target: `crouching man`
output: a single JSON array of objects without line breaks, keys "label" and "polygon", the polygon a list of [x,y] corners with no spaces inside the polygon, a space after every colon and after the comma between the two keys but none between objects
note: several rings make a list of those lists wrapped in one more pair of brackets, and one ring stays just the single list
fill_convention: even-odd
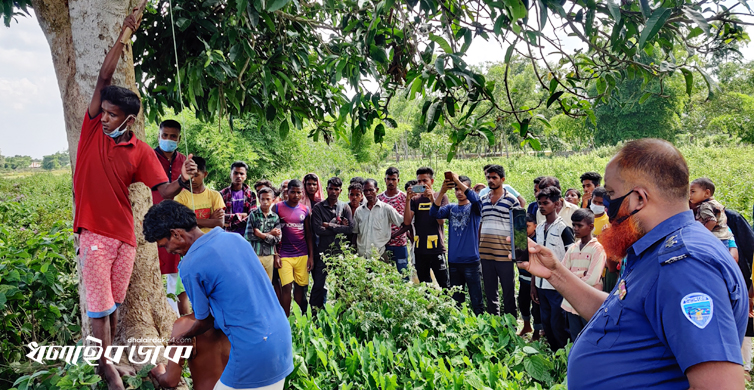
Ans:
[{"label": "crouching man", "polygon": [[174,338],[179,342],[191,339],[214,329],[219,329],[226,335],[230,343],[230,353],[228,362],[214,390],[237,389],[283,389],[285,377],[293,371],[291,330],[288,321],[278,301],[264,269],[249,243],[239,235],[225,232],[220,228],[216,228],[205,234],[197,227],[195,215],[192,210],[176,202],[166,200],[150,209],[144,219],[144,235],[147,240],[156,243],[171,253],[183,256],[179,269],[179,273],[194,310],[195,320],[188,329]]}]

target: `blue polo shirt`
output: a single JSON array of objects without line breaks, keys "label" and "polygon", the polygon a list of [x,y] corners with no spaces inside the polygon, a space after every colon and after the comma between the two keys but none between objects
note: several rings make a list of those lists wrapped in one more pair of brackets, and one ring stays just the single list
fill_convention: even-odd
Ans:
[{"label": "blue polo shirt", "polygon": [[[742,364],[741,348],[748,317],[748,301],[745,283],[738,267],[723,244],[701,224],[695,221],[692,211],[684,211],[662,222],[629,248],[621,278],[614,289],[577,339],[570,353],[568,368],[568,389],[689,389],[689,384],[685,372],[689,367],[703,362],[722,361]],[[625,295],[622,300],[620,284],[625,281]]]},{"label": "blue polo shirt", "polygon": [[217,227],[195,241],[179,265],[180,276],[192,305],[197,320],[206,319],[211,313],[215,320],[215,327],[223,331],[229,339],[231,345],[230,358],[219,381],[233,388],[253,388],[271,385],[285,378],[293,370],[291,329],[284,312],[277,299],[266,272],[248,242],[238,234],[226,232]]}]

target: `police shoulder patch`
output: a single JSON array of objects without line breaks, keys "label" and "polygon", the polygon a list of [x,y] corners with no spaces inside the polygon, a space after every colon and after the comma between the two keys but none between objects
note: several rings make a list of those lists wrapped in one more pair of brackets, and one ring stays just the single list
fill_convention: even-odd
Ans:
[{"label": "police shoulder patch", "polygon": [[681,308],[686,318],[693,324],[702,330],[708,325],[712,318],[713,314],[713,299],[708,295],[700,292],[696,292],[687,295],[681,299]]}]

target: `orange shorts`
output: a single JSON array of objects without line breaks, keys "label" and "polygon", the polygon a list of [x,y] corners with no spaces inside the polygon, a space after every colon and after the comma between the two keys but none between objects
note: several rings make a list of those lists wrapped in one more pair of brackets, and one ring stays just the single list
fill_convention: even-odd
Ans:
[{"label": "orange shorts", "polygon": [[82,229],[79,237],[80,245],[80,257],[82,274],[86,292],[87,314],[90,318],[103,318],[114,312],[120,304],[124,301],[128,287],[135,260],[136,248],[119,240],[107,237]]}]

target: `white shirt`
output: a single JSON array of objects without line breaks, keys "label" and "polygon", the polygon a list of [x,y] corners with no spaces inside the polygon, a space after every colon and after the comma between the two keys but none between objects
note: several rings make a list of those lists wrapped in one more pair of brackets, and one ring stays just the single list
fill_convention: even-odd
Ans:
[{"label": "white shirt", "polygon": [[[561,198],[563,200],[564,206],[561,210],[558,215],[563,219],[563,221],[567,226],[572,228],[572,222],[571,217],[575,211],[579,210],[579,207],[569,202],[565,201],[565,199]],[[537,225],[545,223],[546,217],[541,213],[541,209],[539,207],[536,215]]]},{"label": "white shirt", "polygon": [[372,252],[372,248],[376,248],[380,256],[385,250],[385,246],[391,238],[391,225],[399,226],[403,224],[403,218],[392,206],[378,199],[371,210],[365,205],[358,207],[354,215],[354,220],[353,233],[357,234],[357,251],[359,255],[368,258]]}]

